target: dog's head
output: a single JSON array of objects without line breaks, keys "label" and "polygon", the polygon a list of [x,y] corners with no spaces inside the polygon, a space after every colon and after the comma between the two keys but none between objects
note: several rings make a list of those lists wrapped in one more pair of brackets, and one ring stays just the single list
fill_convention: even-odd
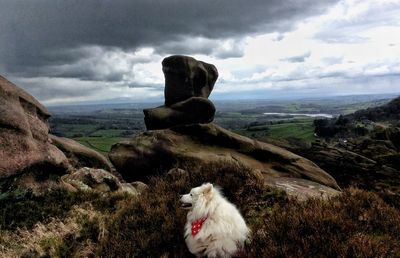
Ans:
[{"label": "dog's head", "polygon": [[191,191],[187,194],[182,195],[180,199],[183,208],[187,209],[191,209],[197,205],[199,203],[203,203],[211,198],[213,193],[214,188],[212,184],[210,183],[206,183],[198,187],[191,189]]}]

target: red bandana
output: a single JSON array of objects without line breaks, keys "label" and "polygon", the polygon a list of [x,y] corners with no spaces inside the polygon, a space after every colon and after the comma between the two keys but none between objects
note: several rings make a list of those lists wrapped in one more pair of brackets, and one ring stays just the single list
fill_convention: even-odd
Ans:
[{"label": "red bandana", "polygon": [[193,237],[198,234],[201,229],[201,228],[203,224],[207,219],[209,217],[204,217],[206,218],[203,218],[196,220],[191,223],[191,229],[192,235]]}]

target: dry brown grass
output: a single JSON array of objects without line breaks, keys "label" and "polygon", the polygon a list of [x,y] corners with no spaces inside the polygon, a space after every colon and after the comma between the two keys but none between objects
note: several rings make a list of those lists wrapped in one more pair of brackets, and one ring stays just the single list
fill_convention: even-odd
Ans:
[{"label": "dry brown grass", "polygon": [[[183,228],[186,218],[186,211],[180,208],[179,195],[204,182],[212,182],[222,187],[227,198],[238,206],[253,232],[252,242],[247,248],[248,257],[400,257],[400,213],[399,209],[387,203],[375,194],[356,189],[346,189],[343,194],[328,200],[310,200],[303,202],[288,199],[284,193],[268,189],[247,169],[239,165],[212,164],[206,167],[191,165],[182,166],[191,173],[188,178],[173,179],[167,176],[154,177],[148,182],[149,188],[137,199],[124,195],[111,195],[103,198],[93,197],[91,201],[80,204],[80,209],[91,210],[92,216],[84,216],[79,220],[75,220],[78,225],[71,234],[56,234],[58,241],[48,241],[46,248],[41,246],[43,252],[53,257],[190,257],[183,239]],[[78,213],[70,212],[63,222]],[[21,242],[29,241],[20,234]]]},{"label": "dry brown grass", "polygon": [[271,257],[400,257],[400,212],[387,204],[376,195],[365,191],[350,188],[345,190],[343,194],[328,201],[312,200],[304,202],[290,201],[283,205],[274,206],[272,212],[263,216],[260,223],[253,225],[257,228],[253,236],[253,243],[250,249],[250,254],[254,257],[267,255]]},{"label": "dry brown grass", "polygon": [[74,257],[88,257],[89,253],[93,254],[94,249],[90,239],[85,239],[85,241],[76,245],[74,249],[71,253],[64,249],[66,245],[66,241],[70,241],[74,242],[80,238],[85,224],[94,222],[100,224],[104,219],[104,215],[93,209],[89,203],[83,207],[74,207],[69,211],[68,216],[63,219],[58,218],[54,218],[50,221],[46,223],[39,222],[29,229],[25,228],[19,228],[16,230],[4,230],[0,232],[0,257],[64,257],[66,252],[71,254],[74,253]]},{"label": "dry brown grass", "polygon": [[387,204],[375,194],[355,189],[346,189],[342,195],[326,201],[314,200],[303,202],[288,199],[285,194],[266,188],[242,166],[227,167],[220,164],[215,164],[206,168],[190,167],[192,173],[188,180],[171,181],[167,178],[153,178],[150,183],[150,191],[144,194],[139,201],[126,203],[116,217],[111,218],[111,229],[108,236],[101,241],[98,255],[105,257],[137,256],[156,257],[167,255],[174,257],[188,257],[188,253],[182,235],[182,231],[185,220],[185,212],[180,209],[177,194],[188,192],[189,188],[211,180],[222,187],[227,197],[239,207],[253,231],[253,240],[247,251],[248,257],[396,257],[400,255],[400,214],[399,210]]}]

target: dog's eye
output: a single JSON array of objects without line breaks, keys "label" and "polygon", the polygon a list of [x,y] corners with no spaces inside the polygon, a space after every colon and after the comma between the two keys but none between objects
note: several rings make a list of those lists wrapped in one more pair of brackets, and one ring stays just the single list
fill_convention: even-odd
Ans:
[{"label": "dog's eye", "polygon": [[190,192],[190,196],[192,197],[193,196]]}]

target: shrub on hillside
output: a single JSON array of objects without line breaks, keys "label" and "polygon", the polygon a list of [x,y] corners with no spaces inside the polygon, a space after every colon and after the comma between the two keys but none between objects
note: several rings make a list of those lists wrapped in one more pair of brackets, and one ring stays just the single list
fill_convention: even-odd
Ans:
[{"label": "shrub on hillside", "polygon": [[250,252],[252,257],[308,257],[400,257],[400,214],[399,210],[389,206],[375,194],[355,189],[346,189],[343,194],[328,201],[312,200],[304,202],[290,201],[283,205],[275,206],[272,212],[264,216],[256,227],[253,237],[253,242]]}]

